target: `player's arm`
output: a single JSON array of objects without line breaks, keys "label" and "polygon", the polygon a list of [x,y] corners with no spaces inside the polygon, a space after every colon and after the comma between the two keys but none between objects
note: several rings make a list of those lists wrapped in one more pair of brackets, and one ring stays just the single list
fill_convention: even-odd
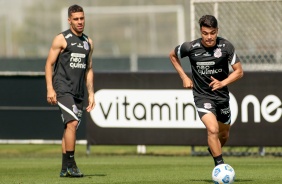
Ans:
[{"label": "player's arm", "polygon": [[86,86],[88,93],[88,106],[86,108],[87,112],[90,112],[95,106],[94,89],[94,73],[92,67],[92,54],[94,50],[94,45],[92,40],[90,39],[89,38],[89,42],[91,46],[91,49],[89,54],[86,72],[85,78],[86,82]]},{"label": "player's arm", "polygon": [[242,66],[240,62],[238,62],[232,65],[233,71],[227,78],[221,81],[219,81],[216,79],[212,77],[211,76],[212,82],[210,84],[211,88],[212,86],[212,91],[219,89],[232,83],[243,77],[243,71]]},{"label": "player's arm", "polygon": [[53,41],[46,61],[45,68],[45,75],[47,91],[47,99],[48,103],[52,104],[56,104],[57,102],[57,98],[55,90],[54,90],[52,82],[53,66],[55,63],[60,52],[65,48],[67,43],[66,42],[62,34],[60,34],[56,36]]},{"label": "player's arm", "polygon": [[242,62],[238,62],[232,65],[233,71],[224,81],[223,79],[223,82],[225,86],[230,84],[234,82],[243,77],[243,71],[241,63]]},{"label": "player's arm", "polygon": [[169,55],[170,59],[171,62],[175,69],[178,73],[183,82],[183,87],[186,88],[193,88],[193,84],[192,80],[188,77],[183,69],[183,68],[179,59],[175,52],[175,50],[172,50]]}]

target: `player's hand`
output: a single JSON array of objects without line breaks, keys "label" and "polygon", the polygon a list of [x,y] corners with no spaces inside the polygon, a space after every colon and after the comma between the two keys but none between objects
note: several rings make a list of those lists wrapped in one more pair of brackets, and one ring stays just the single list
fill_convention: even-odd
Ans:
[{"label": "player's hand", "polygon": [[223,88],[224,86],[221,81],[218,80],[211,76],[211,78],[212,82],[208,85],[212,88],[212,92],[213,91]]},{"label": "player's hand", "polygon": [[183,87],[185,88],[189,88],[189,89],[193,88],[193,84],[192,80],[188,77],[185,77],[183,80]]},{"label": "player's hand", "polygon": [[95,105],[96,105],[95,102],[94,93],[93,95],[89,95],[88,100],[88,106],[86,107],[86,111],[89,112],[94,109]]},{"label": "player's hand", "polygon": [[58,104],[57,103],[57,96],[55,91],[53,90],[55,89],[50,89],[48,90],[47,91],[47,102],[51,104],[52,105]]}]

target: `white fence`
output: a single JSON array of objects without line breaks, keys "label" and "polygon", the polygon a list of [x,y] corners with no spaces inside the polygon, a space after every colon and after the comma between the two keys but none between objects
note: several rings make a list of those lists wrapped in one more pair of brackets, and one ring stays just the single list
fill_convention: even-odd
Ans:
[{"label": "white fence", "polygon": [[190,13],[191,11],[191,28],[190,30],[192,39],[200,36],[198,22],[200,17],[205,14],[210,14],[214,15],[218,18],[219,26],[219,36],[225,37],[233,43],[244,64],[243,66],[245,70],[266,71],[271,71],[282,70],[282,34],[281,36],[282,23],[281,19],[282,15],[282,0],[191,0]]}]

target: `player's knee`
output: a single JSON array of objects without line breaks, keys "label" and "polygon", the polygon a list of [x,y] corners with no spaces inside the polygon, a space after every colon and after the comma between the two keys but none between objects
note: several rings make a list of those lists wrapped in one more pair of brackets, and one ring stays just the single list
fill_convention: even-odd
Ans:
[{"label": "player's knee", "polygon": [[75,131],[77,129],[78,123],[77,121],[71,121],[67,123],[67,128]]},{"label": "player's knee", "polygon": [[225,131],[223,134],[223,138],[226,139],[230,138],[229,137],[229,131]]},{"label": "player's knee", "polygon": [[214,136],[218,136],[219,132],[218,128],[216,127],[212,127],[208,129],[208,135]]},{"label": "player's knee", "polygon": [[229,136],[229,131],[225,130],[226,131],[222,131],[218,134],[221,135],[218,137],[222,140],[226,140],[224,141],[228,140]]}]

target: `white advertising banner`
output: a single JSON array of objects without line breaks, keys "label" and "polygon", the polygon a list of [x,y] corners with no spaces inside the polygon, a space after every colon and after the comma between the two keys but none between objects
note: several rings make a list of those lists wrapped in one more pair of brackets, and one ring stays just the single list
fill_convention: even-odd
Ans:
[{"label": "white advertising banner", "polygon": [[[96,92],[95,96],[96,102],[96,107],[91,113],[91,117],[94,123],[96,123],[99,127],[110,128],[205,128],[198,116],[197,110],[194,104],[192,90],[185,89],[181,90],[169,90],[165,89],[151,90],[142,89],[138,90],[126,89],[103,89]],[[230,106],[232,114],[232,125],[235,121],[238,113],[238,106],[236,100],[230,92]]]}]

